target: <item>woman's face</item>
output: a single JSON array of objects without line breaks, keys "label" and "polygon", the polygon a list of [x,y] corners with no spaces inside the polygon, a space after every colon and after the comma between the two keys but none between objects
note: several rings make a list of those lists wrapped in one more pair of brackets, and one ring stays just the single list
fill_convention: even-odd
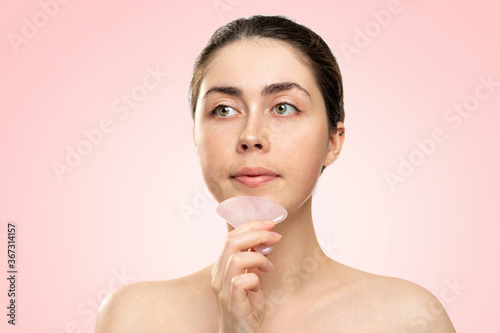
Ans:
[{"label": "woman's face", "polygon": [[[297,56],[289,44],[271,39],[235,41],[219,50],[207,67],[200,88],[196,108],[193,137],[207,187],[218,202],[237,195],[253,195],[263,197],[279,203],[289,211],[302,205],[312,194],[323,165],[329,166],[338,156],[345,136],[338,137],[344,126],[339,121],[337,134],[329,133],[325,104],[312,72]],[[262,167],[274,173],[276,177],[235,177],[236,172],[246,167],[253,168]]]}]

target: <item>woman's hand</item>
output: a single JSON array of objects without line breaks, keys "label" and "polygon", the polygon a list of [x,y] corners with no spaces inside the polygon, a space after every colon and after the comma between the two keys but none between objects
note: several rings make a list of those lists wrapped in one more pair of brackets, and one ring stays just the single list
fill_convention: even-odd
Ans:
[{"label": "woman's hand", "polygon": [[259,332],[264,319],[266,309],[264,295],[261,289],[258,272],[269,272],[273,269],[271,262],[262,254],[247,250],[260,244],[271,246],[276,244],[282,236],[270,230],[276,225],[271,221],[251,221],[241,225],[228,233],[224,247],[220,256],[212,271],[212,288],[217,298],[219,319],[219,333],[252,333]]}]

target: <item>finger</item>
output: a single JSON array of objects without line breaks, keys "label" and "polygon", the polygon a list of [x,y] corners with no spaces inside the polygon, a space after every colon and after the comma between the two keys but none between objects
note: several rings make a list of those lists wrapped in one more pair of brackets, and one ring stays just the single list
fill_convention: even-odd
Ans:
[{"label": "finger", "polygon": [[275,245],[279,241],[280,237],[277,233],[265,230],[259,229],[251,229],[244,232],[237,233],[231,232],[227,234],[225,245],[218,261],[222,262],[226,262],[231,254],[234,253],[248,250],[248,249],[261,244],[271,245]]},{"label": "finger", "polygon": [[274,221],[266,220],[255,220],[247,222],[241,225],[237,228],[228,233],[226,237],[226,244],[217,261],[212,270],[212,289],[218,290],[221,288],[223,275],[225,268],[226,263],[230,255],[241,250],[233,250],[227,251],[226,246],[230,242],[231,238],[243,233],[247,232],[251,230],[271,230],[275,225]]},{"label": "finger", "polygon": [[226,268],[224,274],[224,279],[222,289],[226,289],[226,285],[230,285],[232,278],[239,275],[244,274],[246,269],[250,269],[254,268],[259,270],[263,272],[270,272],[272,269],[272,263],[263,255],[259,253],[255,252],[240,252],[231,255],[227,263]]},{"label": "finger", "polygon": [[[254,318],[258,319],[258,322],[263,323],[264,318],[267,314],[266,309],[266,300],[265,296],[263,292],[253,290],[249,290],[248,295],[253,308],[253,312],[255,316]],[[259,283],[259,288],[262,288],[262,281],[260,278],[259,272],[257,269],[249,269],[248,272],[251,273],[255,273],[260,279]]]},{"label": "finger", "polygon": [[[246,232],[250,230],[255,230],[259,229],[264,230],[270,230],[274,228],[275,224],[273,221],[267,220],[254,220],[248,222],[241,225],[237,228],[230,231],[226,237],[226,241],[230,237]],[[218,261],[214,266],[212,273],[212,278],[218,271],[219,261],[227,262],[227,254],[225,257],[223,251]]]},{"label": "finger", "polygon": [[226,239],[226,243],[217,262],[216,267],[214,267],[212,279],[212,287],[219,291],[222,286],[223,278],[227,262],[232,254],[247,250],[260,244],[270,245],[274,245],[279,241],[280,237],[278,234],[265,230],[250,230],[245,233],[228,235]]},{"label": "finger", "polygon": [[259,292],[261,288],[260,287],[260,280],[255,273],[247,273],[245,274],[237,275],[231,279],[229,293],[229,302],[228,306],[231,312],[235,314],[242,314],[251,312],[251,305],[250,300],[248,297],[248,292]]},{"label": "finger", "polygon": [[246,251],[259,245],[267,245],[269,246],[274,245],[280,241],[281,235],[273,231],[263,230],[256,229],[258,230],[250,230],[244,233],[228,235],[226,241],[224,250],[230,255],[237,252]]}]

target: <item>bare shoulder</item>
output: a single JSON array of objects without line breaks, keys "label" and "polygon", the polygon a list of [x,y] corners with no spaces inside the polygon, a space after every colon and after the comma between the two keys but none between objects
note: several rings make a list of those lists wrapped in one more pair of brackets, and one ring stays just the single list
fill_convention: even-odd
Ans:
[{"label": "bare shoulder", "polygon": [[357,277],[359,281],[357,284],[359,289],[367,296],[368,303],[379,307],[379,312],[384,321],[392,323],[395,331],[402,332],[431,332],[452,333],[456,332],[450,319],[443,306],[433,293],[418,284],[399,278],[373,274],[354,269],[355,273],[352,274]]},{"label": "bare shoulder", "polygon": [[185,277],[162,281],[144,281],[132,283],[118,288],[105,298],[99,310],[94,333],[108,333],[157,332],[175,332],[182,331],[190,321],[192,314],[198,312],[192,308],[198,304],[204,305],[207,300],[207,296],[203,288],[196,284],[199,274],[196,273]]},{"label": "bare shoulder", "polygon": [[456,332],[450,319],[443,306],[436,296],[424,287],[409,281],[402,279],[393,277],[379,276],[381,290],[386,293],[386,297],[393,305],[392,311],[399,316],[403,320],[402,325],[406,326],[408,331],[413,332],[433,332],[452,333]]},{"label": "bare shoulder", "polygon": [[[179,282],[175,280],[169,280],[167,281],[145,281],[137,282],[122,286],[118,288],[108,295],[101,305],[97,318],[95,329],[96,333],[106,332],[109,333],[120,332],[124,333],[131,332],[138,332],[142,331],[146,328],[150,329],[151,322],[155,319],[158,308],[170,308],[168,303],[174,304],[177,297],[175,287]],[[174,307],[166,312],[167,317]]]}]

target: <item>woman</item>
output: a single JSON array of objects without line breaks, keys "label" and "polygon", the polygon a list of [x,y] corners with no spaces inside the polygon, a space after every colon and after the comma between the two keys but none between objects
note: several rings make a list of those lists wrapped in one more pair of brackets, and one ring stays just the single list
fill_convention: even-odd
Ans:
[{"label": "woman", "polygon": [[[103,303],[96,323],[96,332],[343,332],[456,332],[440,302],[426,289],[405,280],[371,274],[344,265],[327,257],[318,244],[312,221],[312,192],[323,170],[338,158],[345,139],[342,80],[336,60],[323,40],[309,29],[281,16],[254,16],[247,19],[238,19],[217,30],[196,61],[190,88],[190,101],[194,123],[193,138],[207,187],[218,202],[240,195],[260,196],[277,202],[289,212],[286,220],[276,225],[270,221],[250,221],[235,229],[228,224],[228,233],[224,247],[217,262],[189,276],[161,282],[138,282],[119,288]],[[275,246],[268,256],[247,250],[260,244]]]}]

